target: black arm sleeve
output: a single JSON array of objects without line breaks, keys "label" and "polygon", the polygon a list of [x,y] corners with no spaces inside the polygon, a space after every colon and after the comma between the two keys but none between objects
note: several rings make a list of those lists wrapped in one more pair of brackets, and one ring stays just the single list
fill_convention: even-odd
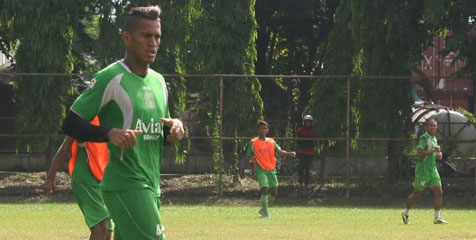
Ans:
[{"label": "black arm sleeve", "polygon": [[93,125],[88,122],[75,113],[73,111],[69,110],[63,122],[62,130],[65,134],[81,141],[98,142],[108,142],[108,133],[111,128],[103,126],[99,126]]}]

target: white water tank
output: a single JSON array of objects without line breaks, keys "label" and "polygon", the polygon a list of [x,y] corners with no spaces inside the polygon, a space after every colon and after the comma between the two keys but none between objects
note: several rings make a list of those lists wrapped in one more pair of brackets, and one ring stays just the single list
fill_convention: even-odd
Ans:
[{"label": "white water tank", "polygon": [[444,153],[450,154],[449,157],[456,156],[462,156],[467,157],[476,156],[476,143],[472,142],[460,142],[463,141],[467,141],[476,139],[476,129],[474,124],[469,121],[470,120],[460,113],[449,109],[443,106],[434,104],[426,105],[417,104],[413,108],[413,115],[412,119],[415,124],[417,133],[424,130],[424,123],[428,118],[432,118],[436,120],[438,124],[437,137]]}]

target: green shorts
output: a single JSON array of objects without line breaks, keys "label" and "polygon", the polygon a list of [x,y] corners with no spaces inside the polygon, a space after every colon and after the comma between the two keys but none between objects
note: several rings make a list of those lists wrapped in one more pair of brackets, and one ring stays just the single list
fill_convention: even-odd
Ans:
[{"label": "green shorts", "polygon": [[86,223],[89,228],[91,228],[105,219],[108,219],[108,229],[113,231],[114,225],[110,217],[110,215],[107,209],[102,196],[101,189],[99,185],[95,186],[77,181],[72,181],[72,189],[75,196],[78,204],[83,214]]},{"label": "green shorts", "polygon": [[116,226],[114,234],[114,239],[117,240],[141,239],[160,240],[165,240],[164,228],[162,224],[159,212],[160,204],[157,193],[149,189],[136,189],[138,190],[124,191],[103,191],[103,196],[107,207]]},{"label": "green shorts", "polygon": [[256,168],[256,173],[257,175],[260,188],[266,187],[271,188],[278,187],[278,180],[277,178],[276,169],[270,170],[271,171],[267,171],[261,168],[261,167],[257,165]]},{"label": "green shorts", "polygon": [[419,190],[423,190],[428,187],[435,186],[441,186],[441,178],[440,178],[436,176],[418,176],[418,174],[415,178],[413,185],[414,189]]}]

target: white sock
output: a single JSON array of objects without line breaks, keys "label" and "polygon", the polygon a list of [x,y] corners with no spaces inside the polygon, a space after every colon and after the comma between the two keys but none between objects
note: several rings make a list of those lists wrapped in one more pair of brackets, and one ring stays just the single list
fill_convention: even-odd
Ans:
[{"label": "white sock", "polygon": [[435,219],[440,219],[441,217],[441,210],[435,210]]},{"label": "white sock", "polygon": [[410,210],[406,208],[404,208],[403,214],[407,216],[409,216],[409,212]]}]

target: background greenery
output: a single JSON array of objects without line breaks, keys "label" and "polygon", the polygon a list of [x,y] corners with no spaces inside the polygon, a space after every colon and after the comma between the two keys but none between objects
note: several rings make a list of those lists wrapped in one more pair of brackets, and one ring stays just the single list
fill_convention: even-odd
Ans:
[{"label": "background greenery", "polygon": [[[123,1],[101,0],[54,0],[50,1],[20,0],[0,0],[0,51],[15,59],[17,72],[32,73],[74,73],[93,72],[124,56],[120,34],[125,14],[133,6],[158,4],[163,8],[162,22],[163,38],[157,61],[151,67],[162,73],[177,74],[240,74],[353,75],[351,98],[352,109],[351,134],[356,137],[408,137],[412,129],[411,114],[410,80],[370,80],[365,76],[409,76],[421,58],[422,51],[430,45],[435,35],[450,33],[446,38],[448,50],[460,52],[458,57],[468,61],[464,73],[472,76],[476,71],[475,29],[476,2],[469,0],[394,0],[359,0],[355,1],[335,0],[251,0],[237,1],[215,0],[141,0]],[[321,80],[247,77],[225,82],[224,136],[250,136],[254,134],[254,125],[261,118],[273,123],[272,136],[293,136],[303,114],[310,113],[316,118],[316,130],[320,137],[340,137],[345,135],[346,79],[325,79]],[[15,77],[16,123],[17,133],[60,134],[60,125],[72,98],[78,94],[73,83],[83,79],[48,76]],[[197,81],[177,77],[168,79],[172,114],[178,116],[187,110],[195,111],[208,136],[218,136],[219,117],[217,80],[208,79]],[[396,165],[404,149],[390,141],[385,148],[389,163],[388,174],[389,180],[394,181]],[[41,148],[51,152],[52,140],[20,141],[19,149]],[[225,143],[225,151],[233,153],[233,161],[237,161],[247,141],[238,140]],[[194,92],[207,107],[201,107],[187,103],[187,97]],[[175,146],[179,161],[183,160],[182,150],[188,146]],[[319,149],[329,150],[336,142],[324,142]],[[213,145],[215,160],[219,159],[216,140]],[[354,150],[364,147],[354,143]],[[222,171],[219,160],[216,169]]]}]

